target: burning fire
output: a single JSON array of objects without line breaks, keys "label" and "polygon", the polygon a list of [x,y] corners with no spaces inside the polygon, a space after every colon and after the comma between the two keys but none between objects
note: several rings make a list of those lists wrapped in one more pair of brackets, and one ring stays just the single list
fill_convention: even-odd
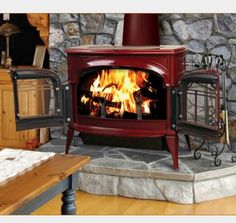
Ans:
[{"label": "burning fire", "polygon": [[102,103],[105,109],[105,114],[110,115],[114,115],[114,117],[123,117],[124,112],[137,113],[137,105],[142,109],[142,113],[150,114],[150,104],[151,100],[142,96],[141,90],[148,82],[148,73],[141,71],[137,71],[125,69],[111,69],[109,70],[102,70],[90,87],[90,95],[84,95],[81,97],[81,101],[84,105],[90,103],[90,116],[97,116],[98,111],[102,108]]}]

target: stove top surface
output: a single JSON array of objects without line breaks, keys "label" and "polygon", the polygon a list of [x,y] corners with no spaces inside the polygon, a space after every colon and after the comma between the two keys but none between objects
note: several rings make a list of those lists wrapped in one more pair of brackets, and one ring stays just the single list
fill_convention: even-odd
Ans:
[{"label": "stove top surface", "polygon": [[117,53],[117,52],[122,53],[161,53],[165,54],[166,53],[174,53],[179,52],[186,51],[186,47],[183,45],[164,45],[144,46],[132,46],[114,45],[80,45],[82,46],[72,47],[67,49],[66,52],[69,53]]}]

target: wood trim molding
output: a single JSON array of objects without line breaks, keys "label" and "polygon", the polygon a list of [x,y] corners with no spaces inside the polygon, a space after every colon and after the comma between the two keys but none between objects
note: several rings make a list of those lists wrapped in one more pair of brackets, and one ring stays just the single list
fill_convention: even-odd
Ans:
[{"label": "wood trim molding", "polygon": [[49,14],[41,13],[28,13],[27,16],[27,18],[29,22],[32,26],[36,27],[36,28],[39,32],[39,34],[45,45],[48,49],[49,41]]}]

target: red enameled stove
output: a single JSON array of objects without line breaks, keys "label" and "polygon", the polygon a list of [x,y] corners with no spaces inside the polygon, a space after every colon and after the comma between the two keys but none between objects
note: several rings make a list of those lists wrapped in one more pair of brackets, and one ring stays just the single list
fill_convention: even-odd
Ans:
[{"label": "red enameled stove", "polygon": [[[173,118],[175,109],[172,100],[172,90],[176,88],[185,71],[185,58],[186,48],[183,46],[159,46],[159,37],[154,32],[158,27],[156,15],[145,14],[139,15],[134,15],[126,15],[125,22],[125,26],[123,42],[123,46],[83,46],[72,48],[67,50],[68,58],[68,79],[72,89],[73,118],[69,128],[68,135],[67,148],[69,148],[74,130],[87,133],[101,135],[108,135],[124,137],[165,137],[169,150],[172,155],[174,163],[174,167],[178,168],[178,138]],[[104,69],[120,69],[144,71],[154,76],[153,81],[157,81],[158,86],[162,96],[159,100],[159,104],[157,104],[157,108],[162,114],[153,119],[129,119],[97,117],[92,117],[88,115],[82,115],[78,113],[78,85],[80,78]],[[145,31],[144,27],[148,28]],[[149,35],[142,35],[144,33]]]}]

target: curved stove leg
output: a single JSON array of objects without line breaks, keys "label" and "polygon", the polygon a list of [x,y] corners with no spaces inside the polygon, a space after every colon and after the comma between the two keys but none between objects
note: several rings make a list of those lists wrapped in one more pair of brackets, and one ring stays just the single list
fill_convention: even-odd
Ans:
[{"label": "curved stove leg", "polygon": [[179,142],[178,135],[174,135],[172,136],[168,136],[164,137],[166,138],[167,145],[172,156],[173,162],[173,166],[176,170],[177,169],[179,168],[178,161],[178,152]]},{"label": "curved stove leg", "polygon": [[68,131],[67,132],[67,137],[65,150],[65,154],[68,154],[69,152],[70,147],[74,134],[75,129],[69,127]]}]

